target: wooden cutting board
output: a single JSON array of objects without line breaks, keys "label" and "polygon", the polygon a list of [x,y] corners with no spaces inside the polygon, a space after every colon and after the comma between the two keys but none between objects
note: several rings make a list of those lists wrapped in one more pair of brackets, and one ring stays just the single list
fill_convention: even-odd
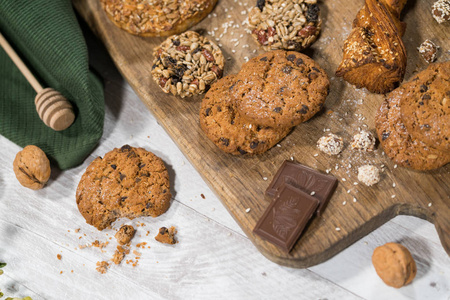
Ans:
[{"label": "wooden cutting board", "polygon": [[[380,147],[373,153],[366,154],[350,150],[349,144],[351,137],[361,129],[374,130],[374,117],[383,97],[354,87],[333,75],[342,57],[343,42],[351,30],[351,23],[364,1],[333,0],[320,2],[323,27],[320,37],[313,47],[305,52],[319,63],[327,72],[331,80],[331,91],[323,111],[307,122],[300,125],[277,146],[262,155],[251,157],[226,155],[206,138],[199,126],[199,107],[202,96],[189,99],[181,99],[163,93],[151,77],[152,49],[162,42],[165,38],[144,38],[131,35],[113,25],[106,16],[98,1],[84,0],[74,0],[74,6],[104,43],[118,68],[143,101],[220,199],[256,247],[269,259],[277,263],[291,267],[304,268],[323,262],[397,215],[403,214],[421,217],[434,223],[444,248],[450,255],[450,165],[428,172],[419,172],[395,166],[382,152]],[[312,220],[291,252],[287,254],[252,233],[254,226],[272,199],[264,196],[264,192],[276,171],[286,159],[291,159],[324,172],[327,170],[339,180],[338,187],[323,215]],[[226,60],[225,75],[237,73],[247,59],[263,52],[252,39],[244,23],[248,10],[255,4],[256,0],[220,0],[213,12],[193,29],[207,36],[221,46]],[[450,59],[450,24],[440,25],[431,17],[432,0],[422,1],[408,1],[401,18],[407,23],[407,30],[403,38],[408,54],[406,80],[425,68],[426,64],[418,54],[417,47],[427,38],[441,46],[438,62]],[[317,140],[329,131],[344,137],[347,146],[339,157],[331,157],[318,151],[315,145]],[[365,164],[373,164],[383,169],[381,181],[373,187],[357,184],[357,168]]]}]

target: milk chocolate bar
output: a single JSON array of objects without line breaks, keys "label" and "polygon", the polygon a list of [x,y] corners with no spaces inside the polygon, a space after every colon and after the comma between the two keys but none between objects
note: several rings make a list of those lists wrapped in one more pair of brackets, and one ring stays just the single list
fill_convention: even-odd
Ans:
[{"label": "milk chocolate bar", "polygon": [[295,162],[285,160],[281,167],[276,174],[266,190],[266,195],[274,197],[277,191],[282,184],[285,183],[289,184],[311,195],[319,200],[320,204],[317,210],[317,215],[321,215],[324,209],[336,187],[337,183],[337,179],[330,175],[323,174],[315,170]]},{"label": "milk chocolate bar", "polygon": [[288,253],[293,247],[310,219],[319,205],[319,200],[297,188],[289,184],[283,183],[278,189],[274,199],[259,220],[254,229],[253,232],[266,240],[279,247],[284,251]]}]

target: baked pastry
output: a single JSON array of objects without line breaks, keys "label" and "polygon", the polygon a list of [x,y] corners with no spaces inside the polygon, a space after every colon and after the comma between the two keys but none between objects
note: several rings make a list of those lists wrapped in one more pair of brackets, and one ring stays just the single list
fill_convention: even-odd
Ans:
[{"label": "baked pastry", "polygon": [[180,33],[185,31],[199,22],[209,14],[216,5],[217,0],[100,0],[102,6],[110,20],[118,27],[132,34],[142,36],[167,36]]},{"label": "baked pastry", "polygon": [[418,74],[409,82],[402,86],[403,95],[402,93],[400,106],[402,120],[411,136],[422,141],[431,147],[450,153],[450,61],[447,62],[431,64],[423,71]]},{"label": "baked pastry", "polygon": [[397,243],[388,243],[375,249],[372,256],[372,262],[377,273],[382,280],[388,285],[397,288],[407,285],[414,279],[417,273],[417,268],[414,260],[408,249],[402,245]]},{"label": "baked pastry", "polygon": [[244,154],[259,154],[265,152],[286,136],[289,132],[290,128],[274,128],[255,125],[247,121],[236,112],[236,103],[230,94],[230,88],[235,82],[235,75],[229,75],[216,82],[206,94],[202,101],[200,111],[200,124],[202,129],[210,140],[214,142],[221,150],[235,155]]},{"label": "baked pastry", "polygon": [[121,148],[117,148],[105,154],[104,158],[98,157],[88,166],[79,183],[76,193],[76,199],[79,210],[88,223],[100,230],[107,228],[117,219],[123,217],[131,219],[143,216],[157,217],[169,209],[171,196],[168,172],[162,160],[152,153],[142,148],[136,148],[126,145]]},{"label": "baked pastry", "polygon": [[406,128],[401,117],[400,107],[400,103],[404,97],[403,86],[389,93],[380,107],[375,117],[376,129],[379,141],[385,153],[398,165],[418,170],[429,170],[438,168],[450,162],[450,153],[438,150],[429,146],[420,140],[412,137]]},{"label": "baked pastry", "polygon": [[314,60],[303,54],[292,51],[275,50],[256,56],[243,65],[240,72],[236,76],[236,82],[231,89],[232,95],[238,103],[237,110],[240,115],[253,123],[261,126],[289,128],[308,120],[322,108],[329,91],[329,80],[326,73]]},{"label": "baked pastry", "polygon": [[158,233],[156,237],[155,235],[155,240],[157,240],[159,242],[169,244],[173,244],[177,243],[176,238],[175,240],[175,235],[177,232],[176,228],[172,226],[169,229],[165,227],[161,227]]},{"label": "baked pastry", "polygon": [[258,0],[255,7],[250,10],[248,18],[249,27],[252,31],[252,35],[257,43],[258,43],[267,51],[280,49],[300,51],[308,47],[315,42],[320,32],[321,28],[320,10],[316,0],[311,0],[307,1],[301,0]]},{"label": "baked pastry", "polygon": [[183,98],[204,93],[213,82],[222,77],[224,66],[224,58],[222,52],[218,46],[204,37],[193,31],[188,31],[179,35],[175,35],[168,38],[158,47],[153,50],[154,59],[151,73],[155,81],[165,93],[170,93]]},{"label": "baked pastry", "polygon": [[336,72],[336,75],[342,77],[348,82],[359,88],[365,87],[368,90],[374,93],[386,93],[392,90],[400,84],[403,79],[406,68],[406,51],[401,38],[405,30],[405,24],[399,20],[400,13],[407,0],[366,0],[364,6],[358,13],[352,25],[353,29],[344,43],[343,54],[343,58]]}]

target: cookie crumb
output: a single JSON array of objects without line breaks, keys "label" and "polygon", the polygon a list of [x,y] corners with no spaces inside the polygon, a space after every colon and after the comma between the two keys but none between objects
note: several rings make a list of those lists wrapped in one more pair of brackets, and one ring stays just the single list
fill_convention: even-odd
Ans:
[{"label": "cookie crumb", "polygon": [[354,134],[351,144],[351,148],[354,150],[358,150],[367,152],[371,152],[374,150],[375,146],[376,140],[374,136],[371,132],[367,131],[362,131],[355,135]]},{"label": "cookie crumb", "polygon": [[439,23],[443,23],[450,20],[450,1],[448,0],[438,0],[433,4],[432,9],[432,15],[437,22]]},{"label": "cookie crumb", "polygon": [[78,233],[80,230],[80,228],[78,228],[73,231],[76,233]]},{"label": "cookie crumb", "polygon": [[102,274],[105,274],[106,273],[108,268],[110,265],[109,263],[105,261],[100,261],[102,262],[98,262],[96,263],[97,267],[96,270]]},{"label": "cookie crumb", "polygon": [[336,155],[340,153],[343,149],[344,146],[343,139],[339,136],[331,133],[326,136],[321,137],[317,142],[317,146],[319,150],[329,155]]},{"label": "cookie crumb", "polygon": [[427,63],[431,63],[435,61],[437,57],[437,52],[440,47],[433,43],[431,40],[427,39],[417,48],[419,52],[423,58]]},{"label": "cookie crumb", "polygon": [[129,243],[134,236],[136,231],[133,226],[129,225],[122,225],[115,235],[115,237],[120,245],[123,245]]},{"label": "cookie crumb", "polygon": [[57,259],[59,260],[63,259],[62,258],[61,254],[57,254]]},{"label": "cookie crumb", "polygon": [[358,168],[358,180],[368,186],[372,186],[380,181],[379,170],[378,168],[372,165],[365,165],[363,166]]},{"label": "cookie crumb", "polygon": [[202,194],[200,195],[202,199],[205,199],[206,198],[204,194]]},{"label": "cookie crumb", "polygon": [[155,238],[155,240],[160,241],[158,242],[169,244],[173,244],[177,243],[176,238],[175,240],[175,235],[177,232],[176,228],[172,226],[168,229],[165,227],[161,227],[159,230],[158,234]]}]

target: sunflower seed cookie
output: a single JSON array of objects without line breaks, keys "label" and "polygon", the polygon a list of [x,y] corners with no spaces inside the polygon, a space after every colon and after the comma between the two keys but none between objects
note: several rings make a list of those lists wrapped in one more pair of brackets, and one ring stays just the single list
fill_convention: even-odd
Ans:
[{"label": "sunflower seed cookie", "polygon": [[218,46],[204,37],[193,31],[188,31],[179,35],[175,35],[168,38],[158,47],[153,51],[154,59],[152,69],[152,77],[165,93],[171,93],[182,98],[196,95],[204,93],[213,82],[222,77],[224,65],[224,58],[222,53]]},{"label": "sunflower seed cookie", "polygon": [[76,199],[79,210],[88,223],[100,230],[107,228],[117,219],[123,217],[131,219],[143,216],[157,217],[169,209],[171,196],[168,172],[162,160],[152,153],[142,148],[136,148],[126,145],[108,152],[103,158],[98,157],[88,166],[79,183],[76,193]]},{"label": "sunflower seed cookie", "polygon": [[235,75],[229,75],[216,82],[206,94],[202,101],[200,111],[200,124],[202,129],[210,140],[216,144],[222,151],[236,155],[243,154],[259,154],[265,152],[286,136],[289,132],[291,128],[272,128],[259,126],[248,122],[239,115],[236,111],[236,104],[229,91],[235,80]]},{"label": "sunflower seed cookie", "polygon": [[409,133],[415,138],[420,140],[433,148],[450,153],[450,62],[430,64],[425,70],[416,75],[414,79],[402,85],[401,89],[403,93],[400,100],[401,117]]},{"label": "sunflower seed cookie", "polygon": [[132,34],[142,36],[167,36],[180,33],[195,25],[208,15],[216,5],[217,0],[116,0],[100,0],[101,4],[109,19],[118,27]]},{"label": "sunflower seed cookie", "polygon": [[266,51],[278,49],[282,49],[300,51],[308,47],[315,42],[320,32],[321,27],[320,10],[316,0],[287,0],[283,1],[277,0],[257,0],[257,4],[249,13],[248,22],[254,38]]},{"label": "sunflower seed cookie", "polygon": [[237,112],[251,122],[261,126],[289,128],[308,120],[321,109],[328,94],[329,82],[327,74],[314,60],[303,54],[292,51],[276,50],[265,53],[253,58],[242,66],[241,70],[236,76],[236,83],[231,90],[233,96],[237,100]]},{"label": "sunflower seed cookie", "polygon": [[380,107],[375,117],[376,129],[379,141],[385,152],[396,164],[418,170],[429,170],[438,168],[450,162],[450,155],[448,152],[440,151],[431,147],[419,140],[412,137],[406,128],[402,120],[400,110],[400,101],[404,94],[400,87],[389,94]]}]

